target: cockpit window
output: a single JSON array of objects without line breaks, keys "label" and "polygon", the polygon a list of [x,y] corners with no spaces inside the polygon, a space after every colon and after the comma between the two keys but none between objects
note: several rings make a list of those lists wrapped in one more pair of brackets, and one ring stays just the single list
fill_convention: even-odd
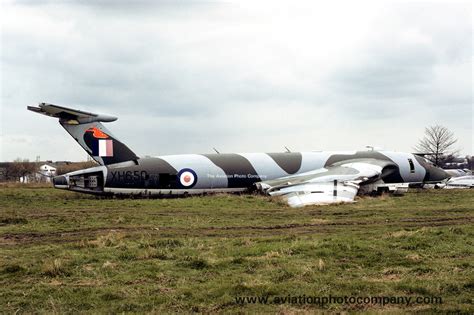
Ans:
[{"label": "cockpit window", "polygon": [[412,159],[408,159],[409,164],[410,168],[410,173],[415,173],[415,167]]}]

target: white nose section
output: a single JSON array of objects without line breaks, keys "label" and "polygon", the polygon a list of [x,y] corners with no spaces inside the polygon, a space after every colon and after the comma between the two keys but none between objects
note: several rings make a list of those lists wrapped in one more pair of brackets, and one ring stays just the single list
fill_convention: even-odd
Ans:
[{"label": "white nose section", "polygon": [[302,207],[308,205],[321,205],[337,203],[347,203],[354,202],[354,199],[358,191],[359,187],[358,185],[350,182],[342,182],[335,185],[332,183],[319,183],[299,185],[286,188],[274,193],[270,193],[270,195],[283,195],[287,202],[292,207]]}]

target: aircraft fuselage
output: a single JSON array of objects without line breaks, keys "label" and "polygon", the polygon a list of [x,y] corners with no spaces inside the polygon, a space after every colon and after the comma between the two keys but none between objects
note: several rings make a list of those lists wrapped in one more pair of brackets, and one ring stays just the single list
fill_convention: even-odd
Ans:
[{"label": "aircraft fuselage", "polygon": [[254,188],[255,183],[308,172],[351,160],[369,160],[376,163],[383,163],[386,173],[382,180],[386,183],[421,183],[441,181],[449,176],[440,169],[431,164],[421,157],[408,153],[385,151],[352,151],[338,152],[321,151],[315,152],[255,153],[225,154],[195,154],[173,155],[145,158],[82,170],[55,177],[54,182],[55,187],[76,191],[98,194],[178,195],[183,194],[196,194],[210,192],[233,192],[244,191]]}]

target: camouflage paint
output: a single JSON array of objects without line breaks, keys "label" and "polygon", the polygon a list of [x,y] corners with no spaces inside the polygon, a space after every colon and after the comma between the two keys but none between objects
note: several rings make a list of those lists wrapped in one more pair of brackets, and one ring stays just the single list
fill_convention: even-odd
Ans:
[{"label": "camouflage paint", "polygon": [[[203,154],[172,155],[148,158],[139,158],[128,147],[113,136],[100,122],[115,121],[115,117],[84,112],[55,105],[42,103],[37,107],[28,107],[29,110],[49,116],[59,118],[60,123],[67,131],[101,166],[70,173],[55,179],[55,187],[98,194],[105,193],[160,194],[200,193],[210,191],[242,191],[257,188],[266,189],[278,187],[283,191],[290,191],[297,203],[312,196],[298,196],[299,191],[311,195],[320,191],[305,191],[309,189],[331,189],[333,196],[325,195],[330,200],[337,200],[339,191],[347,190],[348,196],[353,195],[354,187],[375,182],[392,183],[419,183],[442,180],[450,175],[419,157],[409,153],[386,151],[304,152]],[[113,156],[96,156],[93,147],[98,139],[113,140]],[[344,183],[338,188],[337,180]],[[84,184],[84,177],[88,180],[90,184]],[[307,185],[302,188],[295,187],[298,185]]]}]

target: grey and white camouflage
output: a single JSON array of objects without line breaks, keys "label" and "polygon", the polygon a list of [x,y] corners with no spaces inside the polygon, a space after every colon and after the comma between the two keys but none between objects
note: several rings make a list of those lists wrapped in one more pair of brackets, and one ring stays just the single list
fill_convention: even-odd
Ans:
[{"label": "grey and white camouflage", "polygon": [[422,185],[426,183],[439,183],[450,176],[424,158],[415,154],[381,150],[333,152],[327,151],[263,153],[187,154],[140,158],[124,144],[117,139],[101,123],[115,121],[115,117],[90,113],[50,104],[42,103],[37,107],[27,107],[32,111],[58,118],[60,123],[68,132],[101,166],[94,167],[54,177],[54,187],[101,195],[130,194],[145,196],[163,196],[217,192],[230,192],[257,191],[273,196],[281,196],[292,206],[297,207],[312,204],[322,204],[338,202],[352,202],[357,193],[368,193],[381,190],[394,191],[406,189],[407,185]]}]

